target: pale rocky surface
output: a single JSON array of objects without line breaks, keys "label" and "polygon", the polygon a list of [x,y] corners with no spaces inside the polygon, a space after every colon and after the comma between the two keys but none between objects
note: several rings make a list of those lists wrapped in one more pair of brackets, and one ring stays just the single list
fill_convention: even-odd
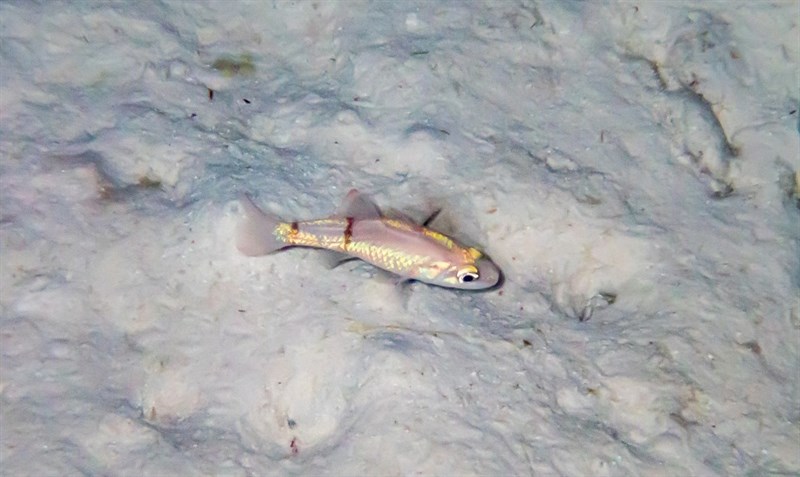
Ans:
[{"label": "pale rocky surface", "polygon": [[[69,5],[9,1],[0,5],[0,464],[3,475],[459,475],[664,476],[795,475],[800,473],[800,179],[798,6],[796,2],[608,2],[396,2],[179,2]],[[439,228],[486,250],[506,273],[503,291],[470,294],[416,284],[403,294],[368,267],[351,263],[329,270],[317,250],[292,250],[256,259],[244,257],[233,247],[238,193],[247,192],[272,212],[293,220],[326,216],[352,186],[372,194],[380,204],[421,216],[443,206]]]}]

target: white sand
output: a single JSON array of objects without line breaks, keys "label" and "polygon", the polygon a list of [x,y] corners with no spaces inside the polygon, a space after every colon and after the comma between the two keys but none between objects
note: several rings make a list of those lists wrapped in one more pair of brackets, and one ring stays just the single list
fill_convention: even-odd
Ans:
[{"label": "white sand", "polygon": [[[127,2],[109,6],[5,2],[0,5],[0,470],[3,475],[216,475],[465,475],[660,476],[797,475],[800,471],[800,142],[798,132],[800,39],[798,2],[625,3],[435,2],[184,2]],[[380,204],[419,215],[444,206],[440,228],[487,250],[506,273],[503,292],[472,294],[414,284],[406,297],[362,264],[328,270],[317,250],[294,250],[256,259],[241,256],[233,246],[237,193],[251,192],[260,204],[289,219],[326,216],[352,186],[373,194]],[[239,63],[238,69],[217,62],[221,57]]]}]

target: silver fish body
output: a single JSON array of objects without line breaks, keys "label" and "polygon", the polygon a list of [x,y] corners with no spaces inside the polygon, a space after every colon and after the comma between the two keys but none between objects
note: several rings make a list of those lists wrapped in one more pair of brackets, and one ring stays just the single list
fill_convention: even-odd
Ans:
[{"label": "silver fish body", "polygon": [[369,198],[355,190],[351,190],[336,213],[329,218],[305,221],[286,222],[264,213],[247,196],[241,200],[246,217],[239,225],[237,245],[242,254],[253,256],[264,255],[290,246],[303,246],[330,250],[360,259],[408,280],[416,280],[439,286],[470,290],[481,290],[496,287],[501,279],[501,272],[491,260],[475,248],[463,246],[445,235],[415,223],[405,217],[385,217]]}]

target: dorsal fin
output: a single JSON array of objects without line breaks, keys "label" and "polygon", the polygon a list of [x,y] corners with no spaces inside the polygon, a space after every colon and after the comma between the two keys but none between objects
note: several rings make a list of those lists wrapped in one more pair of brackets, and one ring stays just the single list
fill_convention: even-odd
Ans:
[{"label": "dorsal fin", "polygon": [[436,210],[425,219],[422,223],[423,227],[427,227],[431,225],[436,219],[439,215],[441,213],[442,209],[441,208]]},{"label": "dorsal fin", "polygon": [[348,193],[339,207],[336,212],[335,217],[344,218],[350,218],[358,220],[373,219],[378,219],[382,216],[380,210],[376,204],[372,201],[370,197],[357,191],[356,189],[352,189]]},{"label": "dorsal fin", "polygon": [[398,210],[391,208],[382,210],[382,216],[391,219],[393,219],[412,224],[417,225],[419,222],[408,215]]},{"label": "dorsal fin", "polygon": [[391,208],[383,210],[382,216],[391,219],[395,219],[428,228],[434,220],[438,217],[442,210],[441,208],[428,215],[422,222],[411,217],[407,214],[398,210]]}]

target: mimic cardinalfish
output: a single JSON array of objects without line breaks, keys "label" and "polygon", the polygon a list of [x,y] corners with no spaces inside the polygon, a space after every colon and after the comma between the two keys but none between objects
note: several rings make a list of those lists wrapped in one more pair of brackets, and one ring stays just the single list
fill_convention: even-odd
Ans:
[{"label": "mimic cardinalfish", "polygon": [[426,227],[430,220],[421,225],[398,213],[384,215],[369,197],[353,189],[347,195],[333,217],[314,220],[287,222],[263,212],[246,195],[241,198],[245,219],[238,225],[237,248],[247,256],[261,256],[292,246],[308,247],[331,250],[350,258],[357,258],[401,277],[400,282],[414,280],[444,287],[471,290],[484,290],[499,286],[502,274],[497,266],[479,250],[461,245],[451,238]]}]

